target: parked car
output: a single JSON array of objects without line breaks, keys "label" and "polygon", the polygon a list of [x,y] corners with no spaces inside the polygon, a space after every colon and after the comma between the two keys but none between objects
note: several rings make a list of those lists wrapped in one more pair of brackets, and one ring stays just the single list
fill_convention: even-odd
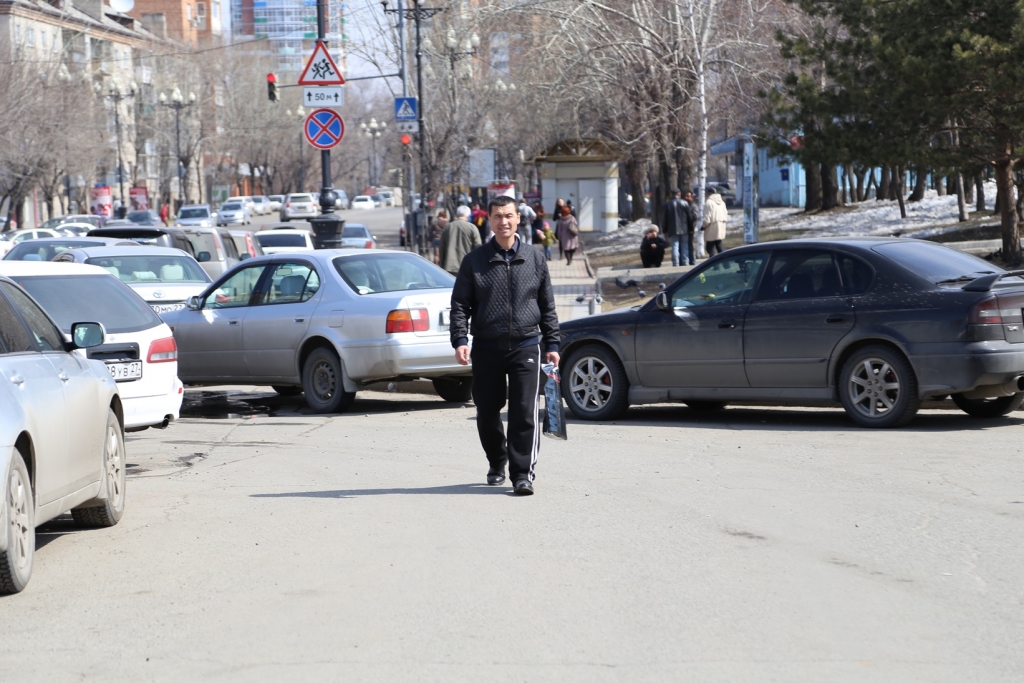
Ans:
[{"label": "parked car", "polygon": [[111,247],[101,246],[72,249],[62,253],[53,260],[57,262],[84,263],[101,267],[129,286],[158,314],[183,308],[188,298],[204,291],[212,280],[191,255],[177,249],[132,244],[130,247]]},{"label": "parked car", "polygon": [[59,237],[27,241],[17,245],[4,256],[4,260],[45,261],[51,261],[60,254],[68,250],[85,247],[118,246],[134,247],[138,244],[132,241],[113,238],[81,237]]},{"label": "parked car", "polygon": [[379,208],[383,206],[383,197],[379,194],[374,194],[370,196],[376,208]]},{"label": "parked car", "polygon": [[389,191],[380,191],[377,196],[381,197],[380,198],[381,205],[387,207],[391,207],[395,206],[395,201],[393,192]]},{"label": "parked car", "polygon": [[106,335],[103,343],[82,352],[85,357],[103,361],[110,375],[117,384],[123,408],[123,427],[130,431],[156,426],[161,427],[178,418],[183,396],[182,384],[177,378],[177,350],[170,329],[139,295],[109,272],[97,266],[73,263],[4,262],[0,262],[0,273],[16,282],[38,302],[66,336],[71,339],[73,322],[86,319],[102,325]]},{"label": "parked car", "polygon": [[240,202],[251,216],[256,213],[256,208],[252,196],[235,196],[227,198],[226,202]]},{"label": "parked car", "polygon": [[471,369],[455,363],[448,332],[452,276],[418,255],[393,251],[362,252],[338,250],[322,250],[252,258],[223,276],[184,310],[168,314],[180,351],[179,376],[188,384],[268,384],[284,395],[304,392],[307,403],[317,412],[329,413],[346,411],[361,387],[399,377],[432,379],[440,396],[449,401],[467,401],[471,390]]},{"label": "parked car", "polygon": [[89,223],[64,223],[55,228],[58,232],[65,236],[74,237],[79,237],[85,235],[95,227]]},{"label": "parked car", "polygon": [[269,198],[265,196],[253,196],[252,200],[254,208],[254,214],[259,215],[268,215],[271,211],[271,204]]},{"label": "parked car", "polygon": [[348,248],[371,249],[376,248],[376,239],[365,225],[357,224],[346,224],[343,228],[342,233],[341,248]]},{"label": "parked car", "polygon": [[358,195],[352,199],[351,206],[352,209],[367,209],[372,210],[377,206],[373,199],[369,196],[365,195]]},{"label": "parked car", "polygon": [[221,205],[217,213],[216,221],[217,225],[222,227],[235,224],[244,225],[250,224],[251,220],[251,211],[240,201],[236,201],[230,200]]},{"label": "parked car", "polygon": [[156,211],[147,209],[143,210],[129,211],[126,216],[127,220],[136,225],[151,226],[163,226],[163,223]]},{"label": "parked car", "polygon": [[100,216],[89,214],[69,214],[49,219],[40,224],[38,228],[47,229],[57,229],[67,223],[74,223],[78,224],[83,223],[89,224],[97,228],[103,226],[103,220]]},{"label": "parked car", "polygon": [[310,231],[297,229],[282,229],[278,228],[268,231],[262,231],[256,234],[257,241],[265,254],[272,254],[311,250],[315,248]]},{"label": "parked car", "polygon": [[336,197],[335,204],[335,208],[342,209],[347,209],[349,205],[349,200],[347,194],[345,190],[339,189],[335,190]]},{"label": "parked car", "polygon": [[307,193],[300,194],[288,194],[285,198],[284,203],[279,211],[279,216],[281,221],[286,222],[296,219],[309,219],[314,218],[319,214],[316,203],[312,195]]},{"label": "parked car", "polygon": [[155,246],[163,246],[180,249],[191,255],[195,256],[192,244],[184,229],[178,228],[145,227],[141,226],[131,227],[111,227],[107,226],[90,231],[87,236],[92,237],[98,237],[117,238]]},{"label": "parked car", "polygon": [[213,278],[217,278],[241,260],[230,232],[223,228],[197,228],[183,228],[188,238],[195,258],[203,269]]},{"label": "parked car", "polygon": [[0,254],[4,254],[16,245],[26,241],[47,238],[62,237],[61,233],[55,229],[23,229],[6,233],[4,241],[0,242]]},{"label": "parked car", "polygon": [[270,204],[270,211],[273,212],[279,211],[285,199],[284,195],[271,195],[268,197]]},{"label": "parked car", "polygon": [[1024,280],[978,258],[918,239],[850,239],[773,242],[736,248],[709,259],[642,306],[566,322],[563,329],[562,390],[571,412],[583,419],[615,419],[631,404],[682,401],[697,409],[718,409],[736,400],[779,400],[842,404],[852,421],[867,427],[894,427],[911,421],[923,399],[951,395],[959,408],[976,417],[996,417],[1020,407],[1024,399]]},{"label": "parked car", "polygon": [[0,504],[0,594],[17,593],[25,588],[32,574],[35,545],[35,528],[69,510],[78,526],[107,527],[117,524],[124,510],[126,465],[122,421],[123,409],[116,385],[102,363],[80,355],[106,343],[102,327],[95,320],[71,323],[68,341],[48,314],[10,279],[0,277],[0,374],[5,380],[0,383]]},{"label": "parked car", "polygon": [[239,260],[244,260],[251,257],[263,255],[263,251],[256,237],[256,232],[245,230],[232,230],[229,231],[239,256]]},{"label": "parked car", "polygon": [[175,221],[175,225],[181,227],[209,227],[213,225],[215,220],[215,215],[208,204],[202,204],[198,205],[190,205],[182,206],[178,213]]}]

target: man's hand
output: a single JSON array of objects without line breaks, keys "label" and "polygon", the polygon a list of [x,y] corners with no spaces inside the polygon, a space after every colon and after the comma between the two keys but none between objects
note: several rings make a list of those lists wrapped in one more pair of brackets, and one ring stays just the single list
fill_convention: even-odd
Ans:
[{"label": "man's hand", "polygon": [[546,355],[546,362],[554,364],[557,367],[560,361],[560,356],[558,352],[548,352]]},{"label": "man's hand", "polygon": [[455,357],[459,365],[468,365],[470,361],[470,350],[468,345],[461,345],[455,351]]}]

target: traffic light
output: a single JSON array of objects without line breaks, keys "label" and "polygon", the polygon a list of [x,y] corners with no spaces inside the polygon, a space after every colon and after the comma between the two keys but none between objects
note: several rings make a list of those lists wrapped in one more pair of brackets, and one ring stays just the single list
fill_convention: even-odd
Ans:
[{"label": "traffic light", "polygon": [[411,143],[411,139],[410,135],[407,134],[403,134],[400,139],[402,145],[408,147]]},{"label": "traffic light", "polygon": [[267,75],[268,93],[268,99],[273,102],[279,101],[280,97],[277,82],[276,75],[272,73]]}]

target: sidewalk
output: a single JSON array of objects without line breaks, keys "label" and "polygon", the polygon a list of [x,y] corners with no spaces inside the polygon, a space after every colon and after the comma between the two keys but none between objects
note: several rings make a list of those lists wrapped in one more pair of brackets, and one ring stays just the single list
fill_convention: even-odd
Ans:
[{"label": "sidewalk", "polygon": [[[595,279],[588,274],[584,259],[578,252],[571,266],[567,266],[564,258],[559,260],[555,249],[552,260],[548,262],[559,320],[563,321],[585,316],[589,314],[590,301],[597,292],[596,288]],[[583,294],[585,300],[579,303],[575,300]],[[596,308],[600,313],[600,305]]]}]

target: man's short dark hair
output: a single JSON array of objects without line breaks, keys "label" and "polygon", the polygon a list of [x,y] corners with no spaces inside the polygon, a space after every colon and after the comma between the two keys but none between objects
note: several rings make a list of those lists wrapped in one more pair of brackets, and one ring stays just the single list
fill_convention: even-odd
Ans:
[{"label": "man's short dark hair", "polygon": [[499,195],[491,199],[488,204],[488,215],[492,214],[494,207],[502,207],[510,205],[516,207],[516,200],[512,197],[505,195]]},{"label": "man's short dark hair", "polygon": [[670,191],[670,195],[674,196],[676,195],[680,195],[681,193],[680,189],[676,188],[674,188]]}]

